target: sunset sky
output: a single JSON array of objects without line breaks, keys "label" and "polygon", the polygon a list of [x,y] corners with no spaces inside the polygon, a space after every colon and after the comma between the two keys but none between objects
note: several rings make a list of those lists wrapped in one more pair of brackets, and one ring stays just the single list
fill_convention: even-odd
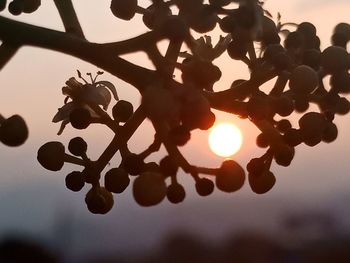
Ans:
[{"label": "sunset sky", "polygon": [[[350,152],[350,116],[337,116],[336,121],[339,131],[338,139],[333,144],[322,144],[312,148],[304,146],[297,147],[296,156],[289,168],[283,168],[273,165],[272,169],[278,180],[272,191],[263,196],[258,196],[251,191],[247,183],[240,192],[232,194],[225,194],[216,190],[212,196],[202,198],[195,194],[193,180],[181,173],[180,179],[184,184],[188,195],[183,205],[170,205],[166,200],[159,206],[147,209],[138,207],[133,200],[130,190],[116,197],[115,206],[109,214],[103,217],[89,214],[84,203],[84,191],[77,193],[69,192],[64,185],[65,175],[76,167],[66,165],[61,172],[50,172],[43,169],[36,161],[37,149],[47,141],[60,140],[66,145],[72,137],[83,136],[89,144],[88,154],[93,159],[99,156],[113,135],[103,127],[94,127],[82,132],[77,132],[68,126],[61,137],[56,135],[60,125],[51,122],[58,108],[62,106],[64,98],[60,89],[69,78],[76,75],[76,68],[83,72],[98,72],[98,68],[74,58],[51,51],[24,46],[0,73],[0,113],[5,116],[20,114],[25,118],[30,130],[30,136],[26,144],[18,148],[10,148],[0,145],[0,237],[7,232],[23,232],[51,238],[62,220],[82,221],[81,233],[74,232],[74,235],[83,236],[83,231],[89,231],[92,236],[107,243],[115,239],[104,235],[110,231],[122,239],[117,249],[141,243],[133,240],[142,237],[152,243],[159,236],[174,228],[187,227],[199,232],[207,228],[210,236],[217,237],[225,234],[229,230],[253,224],[255,213],[276,206],[275,212],[297,207],[303,203],[306,207],[328,208],[328,203],[342,196],[350,197],[348,191],[350,184],[349,172],[350,168],[349,156]],[[332,29],[339,22],[350,22],[350,2],[346,0],[330,1],[309,1],[303,0],[287,1],[267,0],[265,7],[276,18],[277,12],[281,13],[283,22],[299,22],[308,21],[315,24],[322,42],[321,49],[329,46]],[[83,28],[88,40],[101,43],[126,39],[146,31],[141,22],[141,17],[137,15],[133,22],[124,22],[113,17],[109,10],[110,1],[84,0],[86,1],[73,1]],[[262,154],[254,143],[258,130],[248,121],[227,114],[217,113],[217,121],[232,121],[243,131],[243,148],[233,157],[245,167],[247,161]],[[207,142],[208,132],[199,131],[193,133],[191,142],[183,148],[184,155],[195,164],[215,167],[219,166],[223,159],[213,154],[210,150]],[[31,15],[23,15],[15,19],[58,30],[64,29],[52,1],[43,1],[42,5],[37,12]],[[233,79],[248,76],[245,68],[239,63],[232,63],[227,56],[218,60],[218,66],[222,62],[223,76],[221,82],[214,88],[228,87]],[[138,92],[127,84],[106,73],[100,77],[114,83],[121,99],[129,100],[136,107],[141,99]],[[141,152],[153,138],[153,130],[147,121],[135,134],[130,143],[131,150]],[[144,54],[128,56],[131,60],[146,66],[151,66]],[[222,221],[221,228],[215,229],[214,223],[216,219]],[[261,222],[273,225],[266,215]],[[116,167],[119,163],[118,155],[112,162]],[[153,156],[155,160],[163,155],[163,151]],[[13,18],[6,11],[0,14]],[[92,245],[87,242],[81,251]],[[158,228],[153,227],[152,222],[157,222]]]}]

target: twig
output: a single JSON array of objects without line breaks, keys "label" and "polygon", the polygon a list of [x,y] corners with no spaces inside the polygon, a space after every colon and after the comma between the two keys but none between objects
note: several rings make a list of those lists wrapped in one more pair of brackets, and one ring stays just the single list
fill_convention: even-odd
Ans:
[{"label": "twig", "polygon": [[85,37],[83,31],[79,22],[73,5],[71,0],[54,0],[54,2],[57,8],[65,28],[66,32],[74,35],[80,38],[85,39]]}]

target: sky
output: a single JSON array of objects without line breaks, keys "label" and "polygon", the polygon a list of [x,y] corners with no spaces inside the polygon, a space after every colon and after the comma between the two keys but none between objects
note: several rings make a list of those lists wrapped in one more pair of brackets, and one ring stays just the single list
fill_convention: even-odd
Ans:
[{"label": "sky", "polygon": [[[296,155],[291,166],[287,168],[278,167],[274,165],[272,169],[277,177],[277,183],[271,192],[263,196],[258,196],[251,192],[247,183],[239,193],[226,194],[216,191],[211,197],[201,198],[195,194],[193,182],[182,173],[180,177],[186,188],[188,195],[184,203],[177,206],[164,202],[159,206],[148,209],[137,207],[130,191],[116,197],[116,206],[107,216],[96,216],[88,213],[84,203],[84,191],[80,193],[73,193],[64,188],[64,176],[75,168],[71,166],[64,167],[60,172],[47,172],[36,161],[36,150],[47,141],[58,140],[67,145],[70,138],[78,135],[84,137],[89,145],[88,152],[91,158],[97,158],[113,135],[102,127],[96,127],[78,133],[68,126],[61,137],[56,135],[60,125],[51,122],[53,116],[63,104],[61,89],[67,79],[76,75],[76,68],[83,72],[97,72],[97,67],[71,57],[46,50],[24,46],[0,73],[0,111],[5,117],[16,113],[22,115],[26,120],[30,130],[30,136],[26,144],[18,148],[10,148],[0,145],[0,211],[0,236],[12,232],[26,233],[51,239],[64,244],[68,240],[75,244],[88,233],[96,239],[104,242],[109,250],[140,246],[144,243],[155,244],[160,236],[173,229],[185,227],[197,232],[209,229],[207,234],[213,238],[218,238],[231,229],[258,227],[279,223],[271,219],[270,213],[276,215],[300,207],[341,210],[341,203],[337,201],[350,197],[347,193],[350,182],[349,174],[350,165],[348,161],[350,142],[347,137],[350,132],[350,116],[339,116],[336,121],[339,126],[339,137],[334,143],[320,145],[314,148],[302,146],[297,148]],[[267,0],[265,7],[275,16],[280,11],[284,22],[297,22],[310,21],[316,25],[324,48],[328,45],[333,26],[340,22],[350,22],[349,12],[350,4],[346,1],[316,1],[287,1]],[[78,16],[88,40],[100,43],[120,40],[134,36],[145,31],[139,16],[129,23],[115,19],[109,11],[109,1],[87,1],[73,1],[76,7]],[[241,128],[244,137],[243,148],[233,157],[244,166],[249,159],[263,153],[253,144],[258,130],[247,121],[227,114],[216,113],[219,121],[230,120]],[[207,144],[208,132],[198,131],[192,135],[193,140],[183,148],[184,155],[196,164],[204,163],[209,166],[218,167],[223,160],[211,153]],[[44,5],[34,14],[21,16],[17,19],[59,30],[63,28],[53,4],[49,1],[42,1]],[[115,84],[120,98],[131,101],[136,107],[140,100],[139,93],[127,84],[106,73],[101,77]],[[235,78],[246,77],[247,73],[244,68],[224,57],[217,62],[223,64],[223,77],[218,88],[229,85],[232,80],[232,68],[235,72]],[[131,139],[130,148],[136,152],[142,151],[153,138],[151,125],[147,121]],[[144,54],[128,56],[128,59],[146,66],[151,65]],[[93,246],[87,241],[77,248],[81,253]],[[57,233],[62,233],[62,223],[67,234],[57,241]],[[153,158],[158,159],[165,154],[163,150]],[[74,232],[66,229],[69,224],[74,225]],[[256,222],[256,214],[261,214],[262,219]],[[118,165],[118,155],[111,164]],[[219,229],[214,225],[217,221],[221,222]],[[115,240],[123,241],[115,244]],[[5,11],[3,15],[10,16]]]}]

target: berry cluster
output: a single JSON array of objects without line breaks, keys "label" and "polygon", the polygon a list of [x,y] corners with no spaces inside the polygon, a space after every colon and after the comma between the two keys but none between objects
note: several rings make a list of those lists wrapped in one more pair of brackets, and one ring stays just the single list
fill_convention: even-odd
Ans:
[{"label": "berry cluster", "polygon": [[[40,6],[41,4],[41,0],[12,0],[8,5],[8,10],[12,15],[17,16],[23,13],[32,13],[36,11]],[[7,0],[0,0],[0,11],[1,11],[5,9],[7,4]]]},{"label": "berry cluster", "polygon": [[[59,142],[48,142],[38,150],[38,160],[47,169],[58,172],[66,162],[83,166],[82,170],[69,173],[66,177],[66,187],[73,191],[80,191],[86,184],[92,186],[84,199],[90,212],[102,214],[106,213],[114,206],[113,194],[120,194],[132,183],[133,196],[136,202],[142,206],[156,205],[166,198],[173,203],[183,202],[186,194],[184,187],[177,180],[179,168],[194,178],[196,192],[202,196],[210,195],[216,188],[225,192],[233,192],[239,190],[245,182],[245,171],[235,160],[226,160],[217,168],[200,167],[190,164],[179,150],[191,139],[191,132],[196,129],[207,130],[215,123],[213,109],[231,113],[252,122],[261,132],[256,139],[257,146],[267,150],[262,156],[251,159],[246,166],[248,183],[254,192],[260,194],[268,192],[275,185],[276,177],[271,171],[272,162],[282,166],[289,166],[295,155],[295,148],[302,144],[312,147],[322,142],[330,143],[337,138],[338,130],[334,122],[336,116],[349,114],[350,104],[345,96],[350,93],[350,56],[346,47],[350,39],[350,25],[346,23],[337,24],[331,37],[332,45],[322,50],[315,26],[307,21],[299,24],[282,23],[280,14],[275,22],[262,1],[252,0],[153,0],[151,4],[144,7],[136,0],[112,0],[109,8],[117,19],[130,20],[139,14],[148,31],[140,36],[119,42],[100,44],[90,43],[85,38],[72,6],[64,5],[69,14],[64,15],[59,1],[55,0],[69,37],[64,40],[61,33],[34,27],[24,28],[36,34],[27,33],[17,41],[61,51],[85,60],[113,74],[138,89],[142,97],[140,105],[136,110],[130,102],[119,99],[114,85],[107,81],[98,81],[97,77],[103,73],[99,71],[95,77],[88,73],[90,81],[85,80],[78,70],[78,80],[72,76],[61,90],[66,97],[65,103],[53,118],[53,122],[61,122],[60,135],[68,123],[77,129],[85,129],[96,123],[105,125],[114,133],[114,137],[97,161],[87,157],[87,143],[78,136],[69,142],[67,154],[63,144]],[[249,67],[250,79],[233,79],[230,87],[222,91],[215,91],[215,86],[223,74],[214,61],[225,54]],[[150,120],[154,128],[154,141],[142,152],[134,153],[129,150],[127,142],[146,117]],[[119,56],[138,51],[146,52],[156,70],[147,69],[124,60]],[[38,8],[40,1],[13,0],[9,5],[10,13],[17,14]],[[210,36],[204,35],[196,39],[193,33],[206,34],[216,28],[220,28],[223,34],[214,46]],[[163,144],[168,154],[158,162],[147,162],[148,157],[159,150]],[[104,170],[118,150],[121,155],[121,161],[104,174]],[[3,120],[0,127],[1,141],[13,135]],[[167,38],[170,43],[164,56],[160,51],[156,43]],[[300,114],[297,126],[293,126],[289,118],[295,113]],[[174,77],[175,70],[181,71],[181,81],[176,81]],[[0,1],[0,9],[6,8],[6,1]],[[38,42],[30,37],[44,35]],[[0,30],[0,35],[9,34],[10,30]],[[54,44],[45,34],[55,36]],[[107,108],[113,100],[114,105],[110,113]],[[11,43],[11,36],[7,36],[4,41]],[[11,26],[21,28],[20,22]],[[269,88],[262,84],[272,83]],[[66,40],[68,45],[59,45]],[[11,25],[9,20],[0,19]]]}]

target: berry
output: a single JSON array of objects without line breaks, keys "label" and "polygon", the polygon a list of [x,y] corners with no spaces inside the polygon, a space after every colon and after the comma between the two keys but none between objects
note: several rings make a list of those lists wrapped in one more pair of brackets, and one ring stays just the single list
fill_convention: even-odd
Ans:
[{"label": "berry", "polygon": [[276,124],[277,129],[281,132],[284,133],[290,129],[292,128],[292,126],[289,120],[285,119],[278,121]]},{"label": "berry", "polygon": [[91,213],[98,214],[105,214],[110,211],[114,204],[113,196],[109,191],[102,187],[92,187],[86,195],[85,200],[88,209]]},{"label": "berry", "polygon": [[335,141],[338,135],[338,131],[337,126],[333,123],[328,121],[322,135],[322,141],[328,143]]},{"label": "berry", "polygon": [[195,30],[197,32],[202,34],[213,30],[215,27],[219,19],[215,11],[215,10],[216,9],[209,5],[202,5],[202,6],[195,14],[191,16],[190,20],[190,24],[191,28]]},{"label": "berry", "polygon": [[249,174],[248,177],[248,181],[251,188],[253,192],[254,192],[257,194],[263,194],[267,192],[272,189],[275,184],[276,180],[276,179],[273,173],[269,171],[267,171],[262,174],[258,176],[253,175]]},{"label": "berry", "polygon": [[197,180],[196,181],[195,187],[197,192],[200,196],[207,196],[211,194],[214,190],[214,183],[210,180],[206,178],[201,178]]},{"label": "berry", "polygon": [[308,22],[303,22],[299,24],[297,28],[297,32],[300,32],[302,35],[307,36],[316,36],[316,28],[312,23]]},{"label": "berry", "polygon": [[348,69],[349,65],[349,57],[347,52],[344,48],[336,46],[331,46],[327,48],[321,53],[321,64],[324,69],[327,73],[334,73]]},{"label": "berry", "polygon": [[91,117],[90,113],[87,109],[83,108],[75,108],[70,114],[69,118],[72,126],[77,129],[85,129],[90,125],[91,121]]},{"label": "berry", "polygon": [[243,186],[245,179],[245,173],[242,167],[236,162],[232,160],[225,160],[222,164],[217,173],[215,178],[215,182],[218,189],[225,192],[233,192],[238,190]]},{"label": "berry", "polygon": [[286,144],[280,143],[278,144],[276,144],[273,146],[274,158],[277,164],[283,166],[289,166],[294,157],[295,152],[294,147],[292,147]]},{"label": "berry", "polygon": [[37,159],[42,166],[47,169],[52,171],[56,171],[60,170],[63,166],[64,164],[65,152],[65,148],[63,144],[57,141],[52,141],[46,143],[39,148],[37,155]]},{"label": "berry", "polygon": [[7,0],[0,0],[0,12],[4,10],[6,8]]},{"label": "berry", "polygon": [[161,173],[148,172],[144,172],[139,175],[134,181],[133,188],[133,195],[136,202],[141,206],[153,206],[158,204],[165,198],[167,190],[165,182],[163,177]]},{"label": "berry", "polygon": [[286,49],[296,49],[301,48],[304,42],[304,38],[303,34],[297,31],[295,31],[288,34],[285,40],[284,45]]},{"label": "berry", "polygon": [[104,185],[107,190],[114,193],[122,193],[128,186],[130,182],[130,179],[127,172],[124,169],[120,168],[113,168],[106,173],[104,179]]},{"label": "berry", "polygon": [[12,146],[13,147],[22,145],[27,139],[28,137],[28,129],[26,124],[24,120],[21,116],[17,115],[13,115],[0,123],[0,141],[3,143],[8,146]]},{"label": "berry", "polygon": [[301,131],[293,128],[291,128],[284,133],[283,138],[283,139],[289,146],[294,147],[298,145],[303,142]]},{"label": "berry", "polygon": [[318,84],[318,76],[315,70],[308,66],[302,65],[301,66],[297,66],[291,73],[291,75],[289,81],[289,86],[292,91],[296,94],[306,94],[310,93],[315,90]]},{"label": "berry", "polygon": [[244,41],[236,40],[235,39],[231,41],[227,47],[227,52],[229,56],[233,59],[237,60],[241,60],[245,58],[248,50],[248,43]]},{"label": "berry", "polygon": [[25,13],[32,13],[36,11],[40,6],[41,4],[41,0],[20,0],[22,3],[22,11]]},{"label": "berry", "polygon": [[119,122],[125,122],[130,119],[133,113],[133,106],[130,102],[123,100],[119,100],[114,106],[112,109],[112,114],[114,119]]},{"label": "berry", "polygon": [[268,135],[263,133],[260,133],[256,138],[256,144],[258,147],[265,148],[269,146],[270,142]]},{"label": "berry", "polygon": [[309,112],[305,114],[299,119],[299,124],[302,137],[304,142],[307,144],[311,146],[315,145],[321,141],[323,131],[324,131],[326,124],[326,120],[323,114],[316,112]]},{"label": "berry", "polygon": [[23,11],[23,4],[21,0],[13,0],[13,1],[9,3],[8,7],[8,11],[13,15],[16,16],[20,15]]},{"label": "berry", "polygon": [[315,49],[308,49],[304,51],[302,55],[302,64],[303,64],[312,68],[317,71],[319,69],[321,60],[321,53],[319,50]]},{"label": "berry", "polygon": [[166,195],[168,200],[172,203],[176,204],[182,202],[185,198],[186,195],[184,187],[178,183],[175,183],[168,186]]},{"label": "berry", "polygon": [[126,0],[128,1],[122,0],[112,0],[111,3],[110,8],[114,16],[124,20],[129,20],[133,18],[136,12],[137,6],[137,0]]},{"label": "berry", "polygon": [[246,168],[249,173],[249,174],[253,175],[258,176],[262,174],[266,168],[266,166],[263,158],[252,158],[248,163]]},{"label": "berry", "polygon": [[74,137],[76,138],[71,139],[68,145],[68,149],[73,155],[78,156],[82,156],[86,154],[87,148],[87,144],[83,138],[79,137]]},{"label": "berry", "polygon": [[236,17],[232,15],[229,15],[224,17],[220,20],[219,21],[219,25],[221,30],[226,33],[232,33],[236,30],[237,26],[237,21]]},{"label": "berry", "polygon": [[65,181],[66,187],[70,190],[76,192],[80,191],[84,186],[85,184],[85,179],[83,173],[78,171],[73,171],[66,176]]}]

